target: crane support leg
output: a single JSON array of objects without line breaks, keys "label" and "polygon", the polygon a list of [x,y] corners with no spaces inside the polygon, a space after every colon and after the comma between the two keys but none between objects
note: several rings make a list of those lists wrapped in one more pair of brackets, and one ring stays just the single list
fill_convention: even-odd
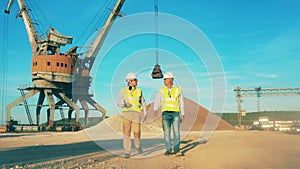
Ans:
[{"label": "crane support leg", "polygon": [[64,110],[60,107],[66,102],[63,100],[59,100],[57,103],[56,101],[55,108],[60,110],[62,120],[63,119],[64,120],[65,119],[63,111]]},{"label": "crane support leg", "polygon": [[29,98],[33,96],[39,92],[39,90],[30,90],[30,91],[25,94],[25,95],[18,98],[17,99],[6,106],[7,116],[7,125],[8,127],[11,126],[10,121],[11,115],[11,111],[12,107],[13,107],[20,104],[20,103]]},{"label": "crane support leg", "polygon": [[85,112],[85,126],[87,129],[88,125],[88,121],[89,107],[86,100],[84,99],[80,99],[80,102]]},{"label": "crane support leg", "polygon": [[40,124],[40,113],[43,106],[42,107],[45,98],[45,94],[44,92],[40,92],[37,104],[36,111],[36,125],[39,126]]},{"label": "crane support leg", "polygon": [[[68,113],[68,117],[69,121],[71,120],[72,116],[73,109],[69,109]],[[76,104],[79,99],[77,97],[73,97],[73,102]]]},{"label": "crane support leg", "polygon": [[237,104],[238,118],[238,127],[241,127],[242,123],[242,119],[241,108],[241,100],[239,97],[237,100]]},{"label": "crane support leg", "polygon": [[[55,106],[55,110],[59,108],[58,107],[62,106],[63,102],[64,103],[66,102],[63,100],[58,100],[60,101],[56,102],[54,108]],[[48,114],[49,114],[50,109],[47,110]],[[62,119],[64,119],[63,117]]]},{"label": "crane support leg", "polygon": [[89,97],[86,98],[86,99],[89,104],[90,104],[95,108],[102,113],[102,119],[105,119],[106,115],[106,110],[95,101],[91,98]]},{"label": "crane support leg", "polygon": [[80,107],[75,104],[77,103],[72,102],[72,100],[67,97],[64,93],[60,92],[58,93],[61,98],[66,102],[68,106],[74,110],[75,110],[76,113],[75,118],[76,125],[78,125],[79,121],[79,119]]},{"label": "crane support leg", "polygon": [[49,105],[49,109],[47,111],[48,123],[48,127],[47,125],[46,130],[48,130],[53,126],[54,122],[54,118],[55,106],[54,99],[52,94],[52,90],[47,89],[45,90],[44,91],[45,95],[47,99]]}]

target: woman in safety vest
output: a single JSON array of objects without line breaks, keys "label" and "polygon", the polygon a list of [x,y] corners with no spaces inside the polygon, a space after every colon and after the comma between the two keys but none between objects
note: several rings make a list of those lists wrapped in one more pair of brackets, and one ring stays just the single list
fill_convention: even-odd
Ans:
[{"label": "woman in safety vest", "polygon": [[[166,149],[166,151],[164,155],[168,155],[175,154],[179,152],[180,152],[180,123],[183,121],[185,113],[184,112],[184,103],[181,88],[173,85],[174,75],[170,72],[166,72],[163,79],[164,81],[164,86],[160,88],[160,90],[156,98],[154,106],[154,111],[158,111],[159,107],[162,113],[162,124]],[[174,151],[172,153],[171,131],[171,127],[173,129],[174,145],[173,149]]]},{"label": "woman in safety vest", "polygon": [[122,108],[123,122],[123,147],[125,151],[125,158],[129,158],[130,157],[131,149],[131,131],[133,131],[135,148],[136,148],[139,154],[142,154],[143,152],[141,148],[140,142],[141,130],[141,126],[140,124],[143,118],[143,122],[146,116],[146,103],[142,93],[141,89],[137,87],[138,81],[135,73],[128,73],[126,77],[126,81],[128,85],[128,86],[121,89],[117,105]]}]

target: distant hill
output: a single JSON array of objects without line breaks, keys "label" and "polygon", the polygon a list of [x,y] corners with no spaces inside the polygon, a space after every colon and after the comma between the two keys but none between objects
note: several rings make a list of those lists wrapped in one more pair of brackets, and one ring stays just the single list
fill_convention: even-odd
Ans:
[{"label": "distant hill", "polygon": [[[300,120],[300,111],[264,111],[262,112],[250,112],[245,115],[247,116],[243,116],[242,119],[242,124],[245,125],[250,125],[254,122],[252,121],[258,120],[259,116],[268,116],[270,121],[283,121],[296,120]],[[220,117],[224,120],[233,125],[233,126],[238,124],[238,117],[237,113],[213,113],[216,115]]]},{"label": "distant hill", "polygon": [[[186,98],[185,97],[186,110],[188,117],[183,124],[182,127],[183,130],[203,130],[205,118],[209,117],[213,120],[217,120],[219,124],[215,130],[231,130],[235,128],[232,126],[238,125],[238,117],[237,113],[211,113],[205,109],[201,106]],[[283,121],[300,120],[300,111],[265,111],[261,112],[249,112],[244,116],[242,118],[242,125],[252,125],[254,120],[258,120],[259,116],[268,116],[270,121]],[[151,125],[156,127],[161,128],[161,118],[156,119],[153,117],[153,108],[151,105],[147,105],[151,107],[148,116],[151,116],[147,119],[150,121],[153,120],[158,122],[150,123]],[[102,121],[102,117],[89,117],[89,128],[98,124]],[[66,124],[70,124],[70,122],[66,119],[62,120],[55,121],[54,126],[60,126]],[[85,122],[85,118],[81,117],[79,120],[80,125],[84,126]],[[47,122],[41,125],[47,127]],[[71,124],[75,125],[73,118]],[[221,120],[216,119],[221,117]],[[209,122],[205,125],[210,124]],[[192,128],[190,127],[193,123]]]}]

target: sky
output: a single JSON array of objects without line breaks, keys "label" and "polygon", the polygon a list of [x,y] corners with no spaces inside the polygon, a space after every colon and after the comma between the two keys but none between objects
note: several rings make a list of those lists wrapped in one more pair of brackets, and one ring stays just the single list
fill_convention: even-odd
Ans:
[{"label": "sky", "polygon": [[[238,86],[244,88],[291,88],[300,86],[299,74],[300,54],[300,13],[299,9],[300,1],[296,0],[196,0],[175,0],[171,1],[163,0],[158,0],[158,40],[159,62],[164,72],[169,71],[174,72],[176,85],[182,86],[184,96],[196,102],[207,109],[216,112],[237,112],[237,107],[233,89]],[[138,85],[142,88],[147,103],[152,102],[159,88],[163,85],[162,80],[152,80],[150,74],[156,62],[155,57],[155,30],[154,1],[144,0],[127,0],[121,10],[122,17],[115,22],[98,56],[92,72],[93,80],[91,90],[95,95],[95,100],[108,111],[109,116],[121,110],[115,104],[120,88],[126,86],[125,77],[128,72],[136,72],[139,80]],[[22,19],[14,19],[19,9],[15,1],[8,16],[0,12],[1,36],[0,44],[1,48],[1,98],[0,102],[1,112],[0,123],[4,124],[6,119],[5,106],[19,97],[21,93],[16,89],[24,84],[31,85],[31,49],[26,31]],[[65,51],[74,46],[85,46],[92,38],[96,31],[92,20],[99,12],[106,11],[102,7],[101,1],[87,0],[83,3],[78,0],[51,1],[40,2],[33,0],[31,2],[36,8],[31,12],[42,11],[34,21],[39,23],[38,27],[41,32],[46,31],[50,25],[63,34],[73,36],[73,44],[65,47]],[[300,110],[299,96],[260,97],[260,111],[277,110]],[[242,107],[248,112],[257,111],[257,98],[245,98]],[[13,111],[13,118],[27,123],[24,107],[15,107]],[[3,10],[7,7],[7,1],[1,1],[0,5]],[[30,102],[35,103],[37,98],[31,98]],[[32,114],[35,109],[30,107]]]}]

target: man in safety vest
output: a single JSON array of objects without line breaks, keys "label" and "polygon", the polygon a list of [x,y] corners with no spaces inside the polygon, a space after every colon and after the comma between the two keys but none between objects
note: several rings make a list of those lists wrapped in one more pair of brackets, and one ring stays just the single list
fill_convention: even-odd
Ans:
[{"label": "man in safety vest", "polygon": [[[168,155],[175,154],[179,152],[180,152],[180,124],[184,119],[184,102],[181,88],[173,85],[174,75],[170,72],[166,72],[163,79],[164,81],[164,86],[160,88],[160,90],[156,98],[154,106],[154,111],[158,111],[159,107],[162,113],[162,124],[164,135],[164,136],[166,151],[164,155]],[[174,145],[173,149],[173,153],[172,151],[171,132],[171,128],[173,128]]]},{"label": "man in safety vest", "polygon": [[133,131],[135,148],[136,148],[139,154],[142,154],[143,152],[141,148],[140,141],[141,131],[141,127],[140,122],[145,120],[146,114],[146,103],[142,93],[141,89],[137,87],[138,81],[135,73],[128,73],[126,77],[126,81],[128,85],[128,86],[121,89],[117,105],[122,108],[123,122],[123,145],[125,152],[125,158],[129,158],[130,157],[131,149],[131,131]]}]

